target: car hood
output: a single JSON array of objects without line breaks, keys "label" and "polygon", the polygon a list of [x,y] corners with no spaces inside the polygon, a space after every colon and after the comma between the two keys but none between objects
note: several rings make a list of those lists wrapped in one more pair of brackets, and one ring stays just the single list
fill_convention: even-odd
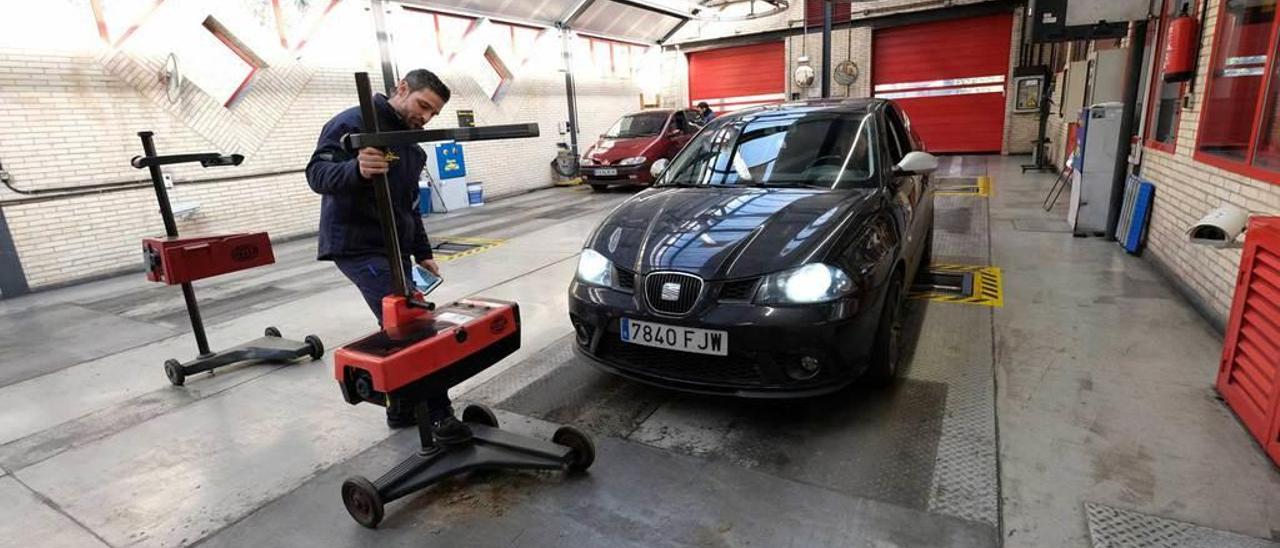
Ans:
[{"label": "car hood", "polygon": [[672,270],[697,274],[705,279],[733,279],[757,276],[798,266],[821,254],[834,239],[830,236],[869,213],[874,190],[848,190],[832,191],[816,189],[704,188],[658,188],[645,191],[626,201],[609,215],[587,242],[587,246],[601,253],[621,268],[644,273],[662,270]]},{"label": "car hood", "polygon": [[648,137],[624,138],[615,139],[603,138],[597,141],[585,155],[589,158],[599,161],[605,161],[612,163],[628,158],[642,155],[648,148],[654,144],[656,137],[650,136]]}]

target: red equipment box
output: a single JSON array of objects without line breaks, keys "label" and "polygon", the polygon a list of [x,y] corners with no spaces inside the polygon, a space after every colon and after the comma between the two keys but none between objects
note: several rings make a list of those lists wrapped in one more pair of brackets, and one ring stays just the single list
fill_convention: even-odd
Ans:
[{"label": "red equipment box", "polygon": [[440,380],[440,384],[451,385],[495,363],[519,347],[520,331],[518,305],[510,302],[484,299],[465,299],[438,308],[431,314],[402,326],[377,332],[342,347],[334,353],[334,373],[348,402],[354,404],[363,401],[385,405],[385,397],[432,377]]},{"label": "red equipment box", "polygon": [[1280,350],[1280,217],[1254,217],[1249,224],[1217,380],[1217,388],[1231,408],[1273,461],[1280,465],[1280,373],[1276,365]]},{"label": "red equipment box", "polygon": [[146,262],[148,280],[174,285],[274,263],[274,257],[268,234],[264,232],[234,234],[206,237],[174,238],[148,238],[143,240],[143,251]]}]

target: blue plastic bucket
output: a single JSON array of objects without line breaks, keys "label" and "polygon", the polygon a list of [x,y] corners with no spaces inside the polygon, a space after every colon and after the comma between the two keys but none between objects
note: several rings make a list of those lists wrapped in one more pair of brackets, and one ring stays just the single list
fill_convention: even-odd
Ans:
[{"label": "blue plastic bucket", "polygon": [[430,214],[432,210],[431,195],[431,191],[430,187],[420,187],[420,193],[419,210],[420,214],[424,216]]}]

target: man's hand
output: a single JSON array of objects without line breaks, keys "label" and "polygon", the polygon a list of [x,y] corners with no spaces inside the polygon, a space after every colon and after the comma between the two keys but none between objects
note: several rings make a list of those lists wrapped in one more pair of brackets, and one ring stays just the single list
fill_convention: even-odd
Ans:
[{"label": "man's hand", "polygon": [[362,178],[369,180],[380,174],[388,173],[389,165],[385,152],[373,147],[367,147],[360,149],[358,156],[359,171]]},{"label": "man's hand", "polygon": [[435,260],[431,259],[426,259],[418,262],[420,266],[433,274],[437,277],[441,277],[440,272],[438,265]]}]

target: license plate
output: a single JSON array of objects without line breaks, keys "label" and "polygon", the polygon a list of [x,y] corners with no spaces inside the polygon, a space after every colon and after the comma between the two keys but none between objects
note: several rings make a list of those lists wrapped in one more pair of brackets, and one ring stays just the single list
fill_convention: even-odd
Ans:
[{"label": "license plate", "polygon": [[628,343],[687,352],[723,356],[727,356],[727,332],[723,331],[674,326],[639,321],[623,318],[621,322],[621,340]]},{"label": "license plate", "polygon": [[618,172],[616,168],[604,168],[595,170],[595,175],[600,176],[616,176]]}]

